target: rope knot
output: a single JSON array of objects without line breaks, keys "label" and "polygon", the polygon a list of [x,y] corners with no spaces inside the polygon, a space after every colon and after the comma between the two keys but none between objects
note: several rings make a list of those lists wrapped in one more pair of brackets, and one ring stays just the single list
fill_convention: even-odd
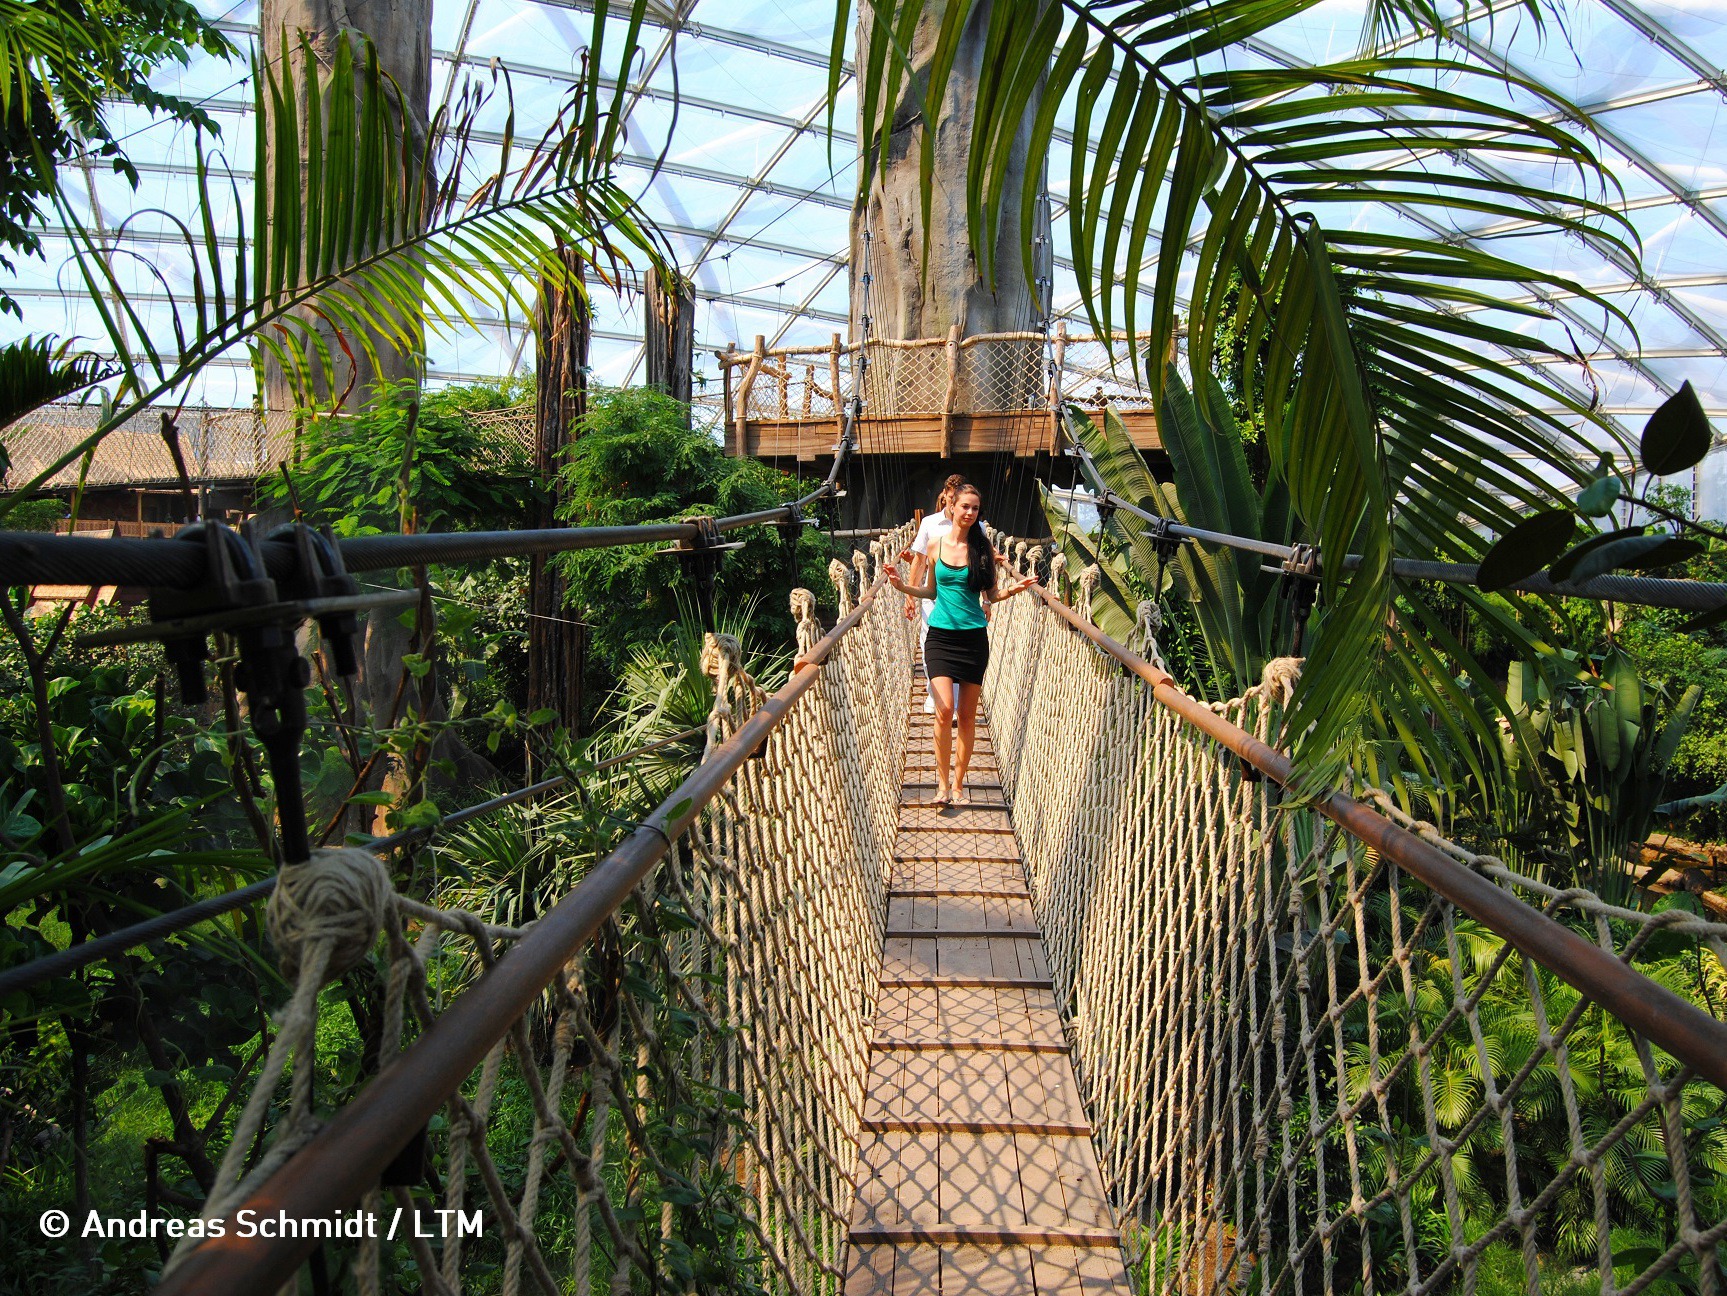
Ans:
[{"label": "rope knot", "polygon": [[1012,549],[1012,568],[1016,574],[1025,575],[1024,563],[1028,547],[1028,541],[1022,539],[1014,542]]},{"label": "rope knot", "polygon": [[1166,675],[1170,673],[1163,657],[1156,637],[1164,625],[1164,617],[1159,602],[1147,598],[1138,602],[1136,609],[1136,629],[1142,637],[1140,652],[1149,662]]},{"label": "rope knot", "polygon": [[1263,669],[1260,689],[1265,696],[1273,698],[1281,705],[1287,706],[1300,679],[1305,658],[1293,657],[1280,657],[1269,660]]},{"label": "rope knot", "polygon": [[1077,578],[1082,596],[1076,609],[1087,624],[1095,624],[1092,612],[1092,598],[1101,578],[1101,569],[1097,563],[1091,563],[1081,569]]},{"label": "rope knot", "polygon": [[312,948],[321,941],[330,945],[322,974],[326,985],[365,959],[387,919],[395,892],[385,867],[371,851],[357,847],[316,849],[308,862],[284,867],[266,909],[266,928],[286,978],[296,980]]},{"label": "rope knot", "polygon": [[738,637],[729,634],[706,632],[699,661],[701,672],[715,680],[714,699],[709,717],[707,746],[709,751],[725,739],[723,722],[736,718],[731,699],[734,688],[743,690],[752,706],[759,704],[764,695],[752,677],[742,666],[742,647]]},{"label": "rope knot", "polygon": [[802,659],[811,651],[822,636],[821,626],[815,615],[815,597],[808,588],[798,587],[789,592],[790,609],[796,625],[797,656]]},{"label": "rope knot", "polygon": [[834,557],[830,562],[828,568],[828,575],[835,588],[841,617],[849,615],[853,608],[853,602],[850,583],[850,570],[844,561]]},{"label": "rope knot", "polygon": [[860,598],[863,592],[867,591],[871,583],[871,578],[869,568],[869,558],[862,550],[854,549],[852,556],[852,563],[858,573],[860,581]]}]

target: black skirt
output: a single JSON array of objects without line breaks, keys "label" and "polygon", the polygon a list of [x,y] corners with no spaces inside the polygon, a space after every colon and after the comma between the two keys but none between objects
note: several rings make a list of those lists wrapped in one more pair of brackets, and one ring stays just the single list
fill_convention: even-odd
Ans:
[{"label": "black skirt", "polygon": [[989,644],[987,628],[956,630],[930,626],[924,644],[925,673],[930,680],[946,677],[961,683],[982,684],[989,659]]}]

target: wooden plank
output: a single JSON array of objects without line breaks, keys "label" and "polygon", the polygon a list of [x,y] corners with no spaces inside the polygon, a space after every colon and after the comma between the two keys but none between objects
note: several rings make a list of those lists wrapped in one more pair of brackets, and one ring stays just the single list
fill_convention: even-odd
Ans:
[{"label": "wooden plank", "polygon": [[957,1226],[945,1225],[891,1228],[855,1227],[849,1231],[849,1239],[854,1246],[887,1243],[906,1245],[920,1243],[937,1245],[970,1243],[985,1244],[1114,1248],[1119,1252],[1119,1234],[1113,1229],[1079,1229],[1051,1228],[1032,1225],[1008,1227],[990,1225],[976,1226]]},{"label": "wooden plank", "polygon": [[942,1296],[1023,1296],[1035,1290],[1032,1249],[1024,1245],[962,1243],[941,1248]]},{"label": "wooden plank", "polygon": [[865,1243],[852,1246],[844,1292],[845,1296],[893,1296],[896,1248],[890,1243]]},{"label": "wooden plank", "polygon": [[962,1226],[989,1225],[1011,1227],[1027,1224],[1021,1193],[1021,1172],[1015,1135],[998,1133],[956,1133],[921,1136],[935,1139],[940,1150],[940,1223]]},{"label": "wooden plank", "polygon": [[894,1296],[941,1296],[941,1259],[939,1246],[931,1245],[896,1246],[896,1262],[894,1280]]},{"label": "wooden plank", "polygon": [[[1089,1136],[1092,1130],[1087,1123],[1053,1123],[1039,1120],[999,1119],[969,1119],[944,1115],[940,1118],[865,1118],[861,1127],[868,1131],[882,1133],[898,1130],[909,1133],[958,1134],[1021,1134],[1052,1137]],[[908,1109],[923,1086],[919,1084],[901,1092]],[[960,1110],[960,1099],[951,1099],[941,1104],[943,1111]],[[933,1100],[926,1100],[925,1111],[934,1105]]]},{"label": "wooden plank", "polygon": [[912,1051],[981,1051],[1039,1053],[1069,1053],[1071,1048],[1065,1043],[1050,1043],[1022,1040],[1006,1041],[999,1039],[971,1038],[921,1038],[882,1036],[870,1041],[871,1050],[887,1052]]},{"label": "wooden plank", "polygon": [[[1022,411],[966,413],[958,410],[948,416],[949,454],[1010,454],[1029,459],[1035,451],[1046,451],[1049,441],[1049,412],[1041,408]],[[741,443],[747,455],[767,459],[798,459],[802,450],[802,462],[821,464],[831,459],[833,419],[825,416],[808,420],[794,417],[743,420],[735,444]],[[856,425],[860,451],[867,453],[942,456],[944,414],[938,410],[923,414],[895,415],[891,421],[863,417]],[[1152,410],[1131,408],[1118,411],[1130,438],[1140,450],[1161,451],[1163,447]]]}]

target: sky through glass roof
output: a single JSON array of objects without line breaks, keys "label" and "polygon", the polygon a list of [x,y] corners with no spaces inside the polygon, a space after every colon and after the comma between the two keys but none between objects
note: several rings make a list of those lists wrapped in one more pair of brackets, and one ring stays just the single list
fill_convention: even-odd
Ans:
[{"label": "sky through glass roof", "polygon": [[[1529,112],[1593,131],[1622,189],[1610,195],[1642,239],[1642,266],[1599,236],[1561,236],[1501,215],[1329,203],[1326,221],[1363,230],[1434,233],[1562,272],[1617,303],[1636,329],[1564,294],[1549,299],[1556,319],[1541,325],[1505,311],[1495,322],[1575,352],[1584,362],[1548,367],[1578,399],[1592,400],[1633,435],[1651,409],[1689,379],[1719,426],[1727,427],[1727,161],[1722,125],[1727,92],[1727,0],[1580,0],[1543,33],[1507,0],[1473,4],[1443,42],[1408,51],[1462,59],[1531,82],[1536,90],[1469,84]],[[831,144],[826,129],[826,64],[832,9],[800,0],[686,0],[654,4],[634,85],[624,175],[697,287],[697,381],[718,378],[712,350],[764,336],[770,345],[825,344],[847,328],[848,215],[855,178],[855,102],[847,74]],[[432,31],[434,104],[465,76],[509,70],[522,138],[539,132],[561,103],[591,20],[583,6],[518,0],[436,0]],[[193,202],[191,133],[122,105],[113,120],[144,176],[138,192],[96,164],[73,187],[73,204],[110,231],[137,211],[118,244],[134,256],[127,271],[147,308],[191,286],[170,220],[147,209],[183,214]],[[1291,66],[1348,56],[1361,42],[1363,0],[1327,0],[1258,39],[1214,55],[1218,66]],[[0,323],[7,334],[50,331],[93,339],[102,335],[60,238],[45,237],[46,260],[20,259],[14,290],[26,319]],[[250,202],[252,132],[245,67],[200,56],[158,78],[183,96],[203,98],[219,121],[241,204]],[[434,382],[516,373],[533,358],[521,320],[492,317],[477,331],[430,342],[429,369]],[[593,370],[601,383],[640,381],[640,299],[597,294]],[[1082,318],[1063,223],[1072,136],[1062,133],[1048,171],[1057,256],[1055,313]],[[253,380],[243,356],[213,365],[191,397],[217,406],[249,403]],[[1492,183],[1564,181],[1551,169],[1509,155],[1469,164]],[[248,1],[210,9],[241,43],[256,37],[257,5]]]}]

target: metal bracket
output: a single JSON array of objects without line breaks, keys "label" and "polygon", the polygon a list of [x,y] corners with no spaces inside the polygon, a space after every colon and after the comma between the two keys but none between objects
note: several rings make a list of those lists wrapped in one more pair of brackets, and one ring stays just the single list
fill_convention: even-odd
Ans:
[{"label": "metal bracket", "polygon": [[1306,622],[1313,610],[1319,593],[1319,553],[1313,545],[1297,544],[1282,562],[1283,584],[1280,593],[1289,599],[1294,631],[1292,650],[1293,655],[1300,655]]},{"label": "metal bracket", "polygon": [[311,855],[299,761],[307,720],[306,693],[312,670],[296,644],[296,630],[307,618],[317,619],[338,672],[349,676],[357,671],[357,611],[412,602],[415,596],[401,592],[363,595],[345,569],[334,541],[299,523],[276,530],[270,539],[292,541],[297,565],[280,590],[268,574],[256,537],[249,528],[243,534],[217,522],[200,521],[178,531],[176,541],[204,545],[208,556],[206,584],[194,590],[151,590],[149,625],[89,637],[90,643],[160,639],[176,674],[181,700],[196,706],[208,697],[203,668],[209,657],[208,634],[219,631],[232,634],[240,654],[234,684],[246,697],[252,727],[267,756],[275,789],[283,863],[304,863]]},{"label": "metal bracket", "polygon": [[[1146,524],[1147,537],[1161,563],[1176,555],[1183,542],[1182,538],[1173,534],[1173,529],[1177,524],[1174,519],[1160,516],[1156,520]],[[1116,505],[1112,502],[1110,506],[1112,513]]]},{"label": "metal bracket", "polygon": [[682,543],[667,552],[675,553],[683,564],[685,575],[695,587],[699,612],[704,630],[710,633],[717,631],[715,600],[715,585],[722,553],[727,549],[742,548],[742,542],[727,543],[722,540],[715,519],[710,516],[702,515],[685,519],[696,528],[696,534],[690,541]]}]

